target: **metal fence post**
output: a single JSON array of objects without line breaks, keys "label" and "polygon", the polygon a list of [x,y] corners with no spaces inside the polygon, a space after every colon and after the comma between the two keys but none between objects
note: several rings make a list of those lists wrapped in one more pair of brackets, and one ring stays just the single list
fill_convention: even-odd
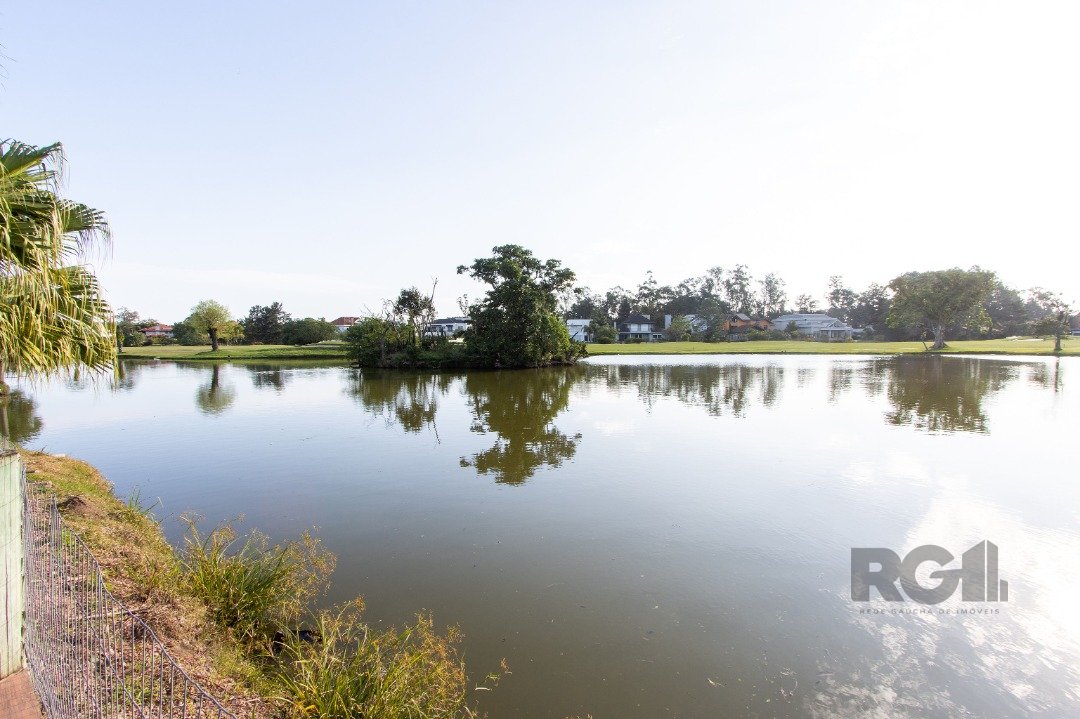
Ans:
[{"label": "metal fence post", "polygon": [[23,667],[24,659],[22,641],[25,600],[23,574],[23,553],[22,518],[23,513],[22,478],[23,468],[20,456],[14,450],[1,450],[0,455],[0,621],[4,622],[0,628],[0,678],[6,677]]}]

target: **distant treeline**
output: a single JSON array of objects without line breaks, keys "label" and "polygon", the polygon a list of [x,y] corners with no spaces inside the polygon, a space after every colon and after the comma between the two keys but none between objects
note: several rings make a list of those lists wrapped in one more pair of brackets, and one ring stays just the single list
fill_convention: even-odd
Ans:
[{"label": "distant treeline", "polygon": [[[1041,323],[1069,308],[1059,295],[1038,287],[1023,291],[1006,286],[994,273],[978,269],[903,274],[884,284],[873,283],[859,292],[846,284],[841,276],[831,276],[821,299],[805,293],[789,301],[784,280],[774,272],[756,279],[745,265],[736,265],[732,270],[714,267],[701,276],[688,278],[674,285],[660,285],[650,271],[634,291],[618,286],[601,293],[582,286],[564,297],[560,308],[565,318],[591,319],[600,324],[622,323],[632,314],[643,314],[658,322],[665,316],[694,315],[705,318],[713,336],[699,337],[706,340],[723,339],[723,318],[734,312],[770,320],[788,312],[828,314],[858,328],[873,327],[864,337],[889,340],[908,340],[935,333],[932,304],[968,303],[944,323],[951,337],[958,339],[998,338],[1015,335],[1039,333]],[[926,311],[920,313],[917,308],[903,307],[904,312],[894,311],[898,296],[903,303],[913,291],[917,289]],[[913,279],[925,286],[912,287]]]}]

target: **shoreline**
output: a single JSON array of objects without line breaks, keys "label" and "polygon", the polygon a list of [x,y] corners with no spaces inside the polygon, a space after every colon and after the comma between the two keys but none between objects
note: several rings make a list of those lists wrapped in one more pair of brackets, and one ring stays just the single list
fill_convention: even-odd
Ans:
[{"label": "shoreline", "polygon": [[[1063,338],[1062,352],[1054,353],[1052,340],[1030,339],[996,340],[961,340],[948,343],[944,350],[930,351],[920,342],[855,342],[833,343],[786,340],[763,340],[740,342],[673,342],[630,344],[587,344],[588,357],[639,355],[888,355],[1002,355],[1044,357],[1080,356],[1080,337]],[[199,362],[317,360],[349,362],[344,344],[329,343],[305,346],[265,345],[245,345],[221,348],[216,353],[203,346],[164,345],[125,348],[118,358],[122,360],[177,360]]]}]

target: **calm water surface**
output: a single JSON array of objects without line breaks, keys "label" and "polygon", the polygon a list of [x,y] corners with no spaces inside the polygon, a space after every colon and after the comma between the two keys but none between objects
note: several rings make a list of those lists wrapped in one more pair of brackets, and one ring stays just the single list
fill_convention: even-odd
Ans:
[{"label": "calm water surface", "polygon": [[[514,674],[479,701],[494,719],[590,714],[600,717],[1080,717],[1080,493],[1075,452],[1080,419],[1080,361],[935,358],[730,357],[600,358],[567,370],[442,374],[364,373],[340,366],[131,363],[117,385],[60,383],[23,388],[9,408],[9,430],[28,446],[85,458],[100,468],[121,493],[161,499],[170,540],[180,539],[179,513],[195,509],[213,523],[243,514],[247,524],[284,539],[314,525],[339,560],[329,603],[364,594],[373,623],[401,623],[423,608],[465,630],[468,665],[478,678],[506,658]],[[948,600],[939,609],[982,608],[997,614],[890,614],[898,606],[875,599],[876,615],[850,599],[849,555],[851,547],[890,547],[902,554],[920,544],[939,544],[957,555],[984,538],[1000,546],[1000,575],[1010,583],[1009,603],[974,604]]]}]

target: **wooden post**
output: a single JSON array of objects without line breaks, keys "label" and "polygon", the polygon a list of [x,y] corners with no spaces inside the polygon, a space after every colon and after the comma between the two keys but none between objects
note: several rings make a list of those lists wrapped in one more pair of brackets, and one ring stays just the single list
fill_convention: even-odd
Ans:
[{"label": "wooden post", "polygon": [[22,631],[25,599],[24,595],[22,523],[23,508],[22,485],[23,466],[19,454],[12,450],[2,450],[0,454],[0,623],[0,680],[23,667]]}]

